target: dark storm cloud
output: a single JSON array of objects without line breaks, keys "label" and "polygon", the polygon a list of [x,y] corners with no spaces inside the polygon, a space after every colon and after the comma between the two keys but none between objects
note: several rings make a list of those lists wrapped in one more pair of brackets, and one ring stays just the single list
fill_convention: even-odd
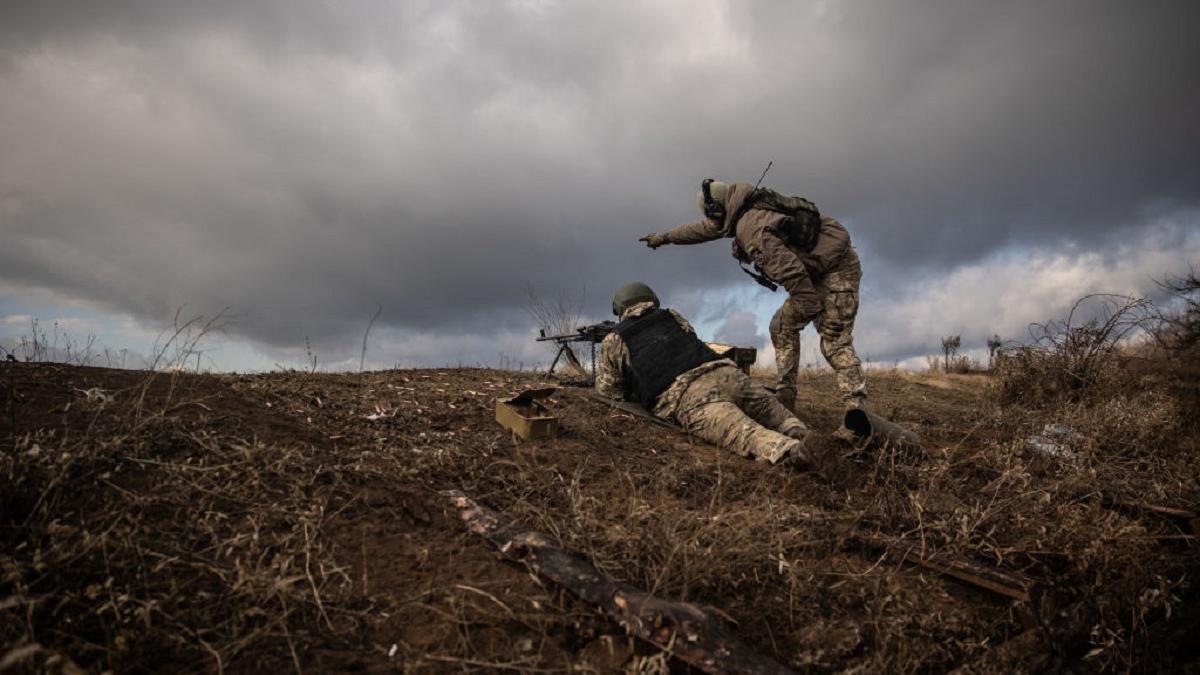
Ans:
[{"label": "dark storm cloud", "polygon": [[1200,17],[1200,4],[1184,3],[862,3],[171,3],[147,2],[30,3],[7,11],[0,32],[0,181],[0,280],[55,290],[118,311],[159,319],[181,304],[207,311],[232,304],[243,317],[238,330],[268,345],[294,346],[305,336],[343,346],[380,302],[390,328],[461,335],[525,328],[522,287],[587,289],[592,313],[603,311],[610,288],[636,277],[689,304],[702,289],[743,283],[723,243],[646,252],[634,238],[695,217],[692,194],[704,174],[753,181],[767,158],[775,160],[769,184],[806,195],[849,224],[875,283],[895,287],[987,255],[1003,245],[1072,242],[1101,245],[1159,214],[1196,205],[1199,195],[1200,51],[1188,33]]}]

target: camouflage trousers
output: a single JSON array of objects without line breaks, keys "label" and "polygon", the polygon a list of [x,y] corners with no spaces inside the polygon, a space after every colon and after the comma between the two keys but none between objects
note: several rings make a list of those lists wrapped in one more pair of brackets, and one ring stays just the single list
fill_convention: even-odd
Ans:
[{"label": "camouflage trousers", "polygon": [[738,368],[731,364],[699,376],[683,393],[674,416],[687,432],[703,440],[741,455],[775,463],[786,455],[801,455],[804,443],[779,432],[795,427],[806,427],[764,387],[754,382]]},{"label": "camouflage trousers", "polygon": [[860,362],[853,345],[853,328],[859,304],[859,288],[862,272],[857,254],[851,247],[834,268],[830,269],[815,287],[823,308],[815,317],[805,316],[798,303],[790,298],[786,300],[772,318],[769,329],[776,356],[778,378],[776,388],[784,398],[794,400],[799,363],[800,333],[810,320],[814,322],[820,338],[820,348],[823,356],[835,372],[840,393],[847,407],[862,407],[868,394]]}]

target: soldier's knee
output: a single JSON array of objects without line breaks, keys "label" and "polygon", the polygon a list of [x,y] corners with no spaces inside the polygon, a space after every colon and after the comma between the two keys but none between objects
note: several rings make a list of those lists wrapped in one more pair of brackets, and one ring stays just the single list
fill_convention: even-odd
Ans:
[{"label": "soldier's knee", "polygon": [[836,361],[847,365],[858,364],[859,360],[855,351],[850,345],[839,344],[830,348],[827,352],[827,358],[832,361]]}]

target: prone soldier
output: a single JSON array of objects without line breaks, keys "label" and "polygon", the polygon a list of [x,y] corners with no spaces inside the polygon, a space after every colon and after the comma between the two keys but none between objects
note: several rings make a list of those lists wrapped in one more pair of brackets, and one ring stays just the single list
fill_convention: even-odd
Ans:
[{"label": "prone soldier", "polygon": [[605,397],[638,402],[657,417],[678,422],[688,433],[738,454],[772,464],[788,463],[819,470],[826,468],[823,456],[816,463],[804,446],[809,429],[770,392],[743,373],[732,361],[719,357],[697,336],[688,321],[672,309],[663,309],[655,292],[643,283],[633,282],[622,287],[614,294],[613,311],[620,321],[602,342],[596,370],[596,392]]}]

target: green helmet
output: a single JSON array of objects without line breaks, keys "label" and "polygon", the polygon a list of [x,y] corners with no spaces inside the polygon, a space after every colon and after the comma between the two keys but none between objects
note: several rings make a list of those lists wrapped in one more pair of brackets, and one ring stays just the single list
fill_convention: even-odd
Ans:
[{"label": "green helmet", "polygon": [[619,316],[628,308],[638,303],[645,302],[653,302],[655,307],[659,307],[659,299],[652,289],[642,282],[631,282],[618,289],[614,294],[612,306],[614,315]]},{"label": "green helmet", "polygon": [[[729,183],[706,178],[701,191],[697,193],[697,206],[700,211],[710,217],[723,218],[725,205],[729,187]],[[704,186],[706,186],[711,202],[706,198]]]}]

